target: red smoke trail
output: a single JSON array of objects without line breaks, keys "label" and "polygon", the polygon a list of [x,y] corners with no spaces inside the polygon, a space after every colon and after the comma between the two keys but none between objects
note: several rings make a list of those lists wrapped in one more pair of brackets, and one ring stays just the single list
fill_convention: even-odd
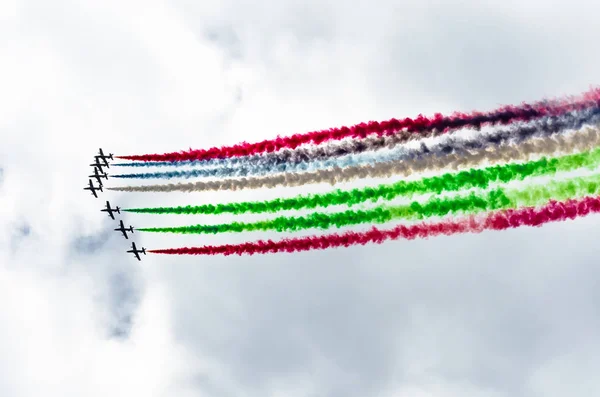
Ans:
[{"label": "red smoke trail", "polygon": [[161,254],[192,255],[233,255],[287,252],[295,252],[374,243],[380,244],[387,240],[426,238],[439,235],[449,235],[459,233],[479,233],[485,230],[502,230],[524,226],[533,226],[537,227],[549,222],[561,221],[600,212],[600,196],[589,196],[581,199],[559,202],[552,200],[546,205],[542,207],[526,207],[519,209],[503,210],[489,213],[482,216],[472,216],[434,223],[423,223],[407,226],[401,225],[389,230],[382,230],[374,228],[366,232],[350,232],[320,236],[313,236],[279,240],[281,241],[262,240],[234,245],[206,246],[201,247],[149,250],[148,252]]},{"label": "red smoke trail", "polygon": [[293,149],[303,144],[310,143],[319,144],[331,140],[340,140],[347,137],[362,138],[372,134],[383,135],[390,135],[403,130],[416,133],[428,130],[434,130],[447,131],[469,126],[477,128],[487,124],[505,124],[517,121],[525,121],[545,116],[555,116],[569,111],[582,110],[592,105],[600,106],[600,89],[596,88],[577,97],[569,97],[558,100],[542,101],[531,104],[524,103],[519,106],[508,105],[489,112],[473,112],[469,114],[457,112],[450,116],[445,116],[439,113],[430,118],[420,115],[414,119],[406,118],[400,120],[396,119],[380,122],[372,121],[368,123],[362,123],[349,127],[343,127],[300,134],[252,143],[244,142],[234,146],[177,152],[161,154],[153,154],[116,156],[121,159],[148,161],[171,161],[204,160],[216,158],[237,157],[273,152],[285,148]]}]

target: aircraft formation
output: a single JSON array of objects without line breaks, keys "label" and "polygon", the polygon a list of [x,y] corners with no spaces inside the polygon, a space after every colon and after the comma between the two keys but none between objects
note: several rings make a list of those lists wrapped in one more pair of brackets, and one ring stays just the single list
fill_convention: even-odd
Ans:
[{"label": "aircraft formation", "polygon": [[[94,156],[94,163],[90,164],[93,168],[93,174],[88,176],[90,178],[87,186],[82,189],[89,190],[94,197],[98,198],[97,192],[103,192],[103,186],[102,179],[108,179],[108,174],[103,169],[103,167],[110,168],[109,159],[114,161],[113,154],[105,155],[101,147],[98,154]],[[119,205],[112,209],[109,201],[107,200],[104,208],[99,211],[106,212],[111,219],[115,220],[115,214],[121,214]],[[125,227],[122,218],[119,222],[119,227],[115,228],[114,231],[118,231],[123,235],[125,239],[129,239],[127,232],[134,233],[134,229],[133,226]],[[141,260],[140,254],[142,253],[146,256],[146,250],[143,246],[141,249],[137,249],[135,242],[132,242],[131,250],[125,251],[128,253],[132,253],[140,262]],[[96,179],[98,186],[94,185],[92,178]]]},{"label": "aircraft formation", "polygon": [[[192,198],[200,192],[232,192],[224,202],[191,202],[186,205],[128,208],[124,206],[119,212],[141,214],[150,221],[154,215],[177,214],[178,219],[209,214],[214,220],[206,223],[155,227],[136,226],[135,234],[207,235],[224,236],[235,233],[273,232],[303,232],[280,239],[263,239],[232,244],[136,249],[127,252],[170,255],[245,255],[287,253],[382,243],[386,241],[510,229],[523,226],[532,227],[600,213],[600,87],[581,94],[512,105],[503,105],[490,111],[456,112],[451,114],[373,121],[274,138],[252,143],[244,141],[228,146],[183,150],[175,152],[120,155],[106,155],[100,150],[95,160],[87,189],[97,198],[100,191],[185,193]],[[306,185],[330,185],[332,190],[279,197],[285,188],[300,188]],[[268,199],[237,200],[234,191],[272,189]],[[135,229],[119,220],[115,230],[128,239]],[[227,214],[234,216],[256,214],[260,218],[250,221],[220,219]],[[110,186],[113,181],[147,182],[153,178],[167,182]],[[339,185],[363,180],[366,186],[343,188]],[[114,212],[107,202],[107,211],[113,220]],[[467,136],[459,136],[459,131],[473,131]],[[374,184],[377,179],[395,179]],[[108,183],[106,171],[113,170]],[[314,229],[316,234],[303,234]],[[577,175],[585,169],[586,176]],[[408,200],[397,204],[396,199]]]}]

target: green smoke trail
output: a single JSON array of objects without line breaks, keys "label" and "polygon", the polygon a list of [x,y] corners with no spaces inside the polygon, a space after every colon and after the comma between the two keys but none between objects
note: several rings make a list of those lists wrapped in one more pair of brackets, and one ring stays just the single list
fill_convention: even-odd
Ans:
[{"label": "green smoke trail", "polygon": [[291,210],[310,209],[344,204],[350,206],[369,201],[375,202],[380,199],[389,200],[402,196],[409,198],[416,194],[448,192],[471,188],[487,188],[492,182],[500,182],[504,183],[517,180],[522,180],[528,177],[550,175],[559,172],[571,171],[578,168],[594,168],[600,165],[600,148],[591,151],[551,158],[544,157],[538,160],[520,164],[516,163],[511,164],[491,166],[483,169],[475,169],[467,170],[456,173],[448,173],[415,181],[402,181],[392,184],[382,184],[374,187],[360,188],[344,191],[339,189],[329,193],[321,194],[302,195],[290,198],[261,201],[219,204],[208,204],[197,206],[166,207],[126,209],[124,211],[140,213],[165,214],[210,214],[217,215],[227,213],[236,214],[274,212],[282,210]]},{"label": "green smoke trail", "polygon": [[563,181],[553,181],[543,185],[530,186],[522,190],[516,189],[495,189],[481,194],[471,193],[466,195],[443,199],[433,198],[424,203],[414,202],[408,205],[394,206],[381,206],[370,210],[348,211],[337,213],[313,213],[306,216],[296,217],[280,217],[270,220],[248,223],[235,222],[230,224],[208,225],[198,225],[168,228],[143,228],[138,230],[150,232],[165,232],[187,234],[213,234],[229,232],[258,231],[272,230],[279,231],[294,231],[313,228],[324,229],[367,223],[383,223],[396,219],[422,219],[435,216],[443,216],[455,212],[473,213],[525,206],[536,206],[544,204],[551,199],[564,200],[578,196],[599,194],[600,190],[600,173],[589,177],[578,177]]}]

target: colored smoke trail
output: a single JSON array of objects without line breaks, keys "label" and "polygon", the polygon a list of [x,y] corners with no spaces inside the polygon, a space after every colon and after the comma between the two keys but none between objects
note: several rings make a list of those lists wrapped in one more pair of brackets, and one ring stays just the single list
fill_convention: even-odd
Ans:
[{"label": "colored smoke trail", "polygon": [[262,141],[257,143],[242,143],[234,146],[160,154],[152,154],[121,156],[115,156],[122,159],[148,161],[165,161],[204,160],[213,158],[234,157],[245,156],[267,152],[268,153],[287,148],[294,149],[303,144],[311,143],[320,144],[332,140],[340,140],[347,137],[362,138],[372,134],[381,135],[390,135],[403,130],[414,133],[419,133],[430,130],[437,130],[444,132],[470,126],[479,129],[482,125],[505,124],[517,121],[526,121],[544,116],[557,115],[570,111],[581,110],[593,105],[600,106],[600,89],[593,89],[581,95],[566,97],[561,99],[540,101],[532,104],[523,104],[519,106],[505,106],[489,112],[455,113],[449,117],[438,113],[431,118],[420,115],[415,119],[406,118],[402,120],[392,119],[388,121],[363,123],[349,127],[336,128]]},{"label": "colored smoke trail", "polygon": [[473,213],[526,206],[536,206],[541,205],[552,199],[563,200],[577,196],[594,195],[600,193],[600,174],[587,177],[579,177],[564,181],[554,181],[538,186],[529,186],[521,190],[515,189],[506,190],[498,188],[485,193],[475,193],[447,198],[441,198],[434,197],[422,204],[416,201],[407,205],[393,206],[382,206],[367,210],[346,211],[335,213],[321,213],[317,212],[304,216],[293,217],[281,216],[270,220],[246,223],[238,222],[214,225],[197,225],[178,227],[152,228],[138,228],[139,231],[150,232],[188,234],[214,234],[232,232],[257,231],[264,231],[271,230],[279,232],[288,231],[296,231],[315,228],[324,229],[370,223],[384,223],[399,219],[420,219],[438,216],[445,216],[451,213]]},{"label": "colored smoke trail", "polygon": [[482,149],[461,152],[439,157],[429,154],[418,159],[402,161],[387,162],[342,168],[336,168],[303,173],[284,173],[262,177],[218,180],[201,182],[155,185],[112,187],[107,190],[133,192],[172,192],[176,191],[191,192],[271,188],[280,186],[291,187],[315,183],[328,183],[332,185],[361,178],[389,177],[395,175],[407,176],[415,173],[450,168],[454,169],[474,167],[486,161],[492,164],[509,161],[527,161],[533,154],[550,155],[559,151],[568,152],[590,150],[600,143],[600,128],[587,128],[575,134],[531,139],[518,145],[507,144],[499,145],[492,150]]},{"label": "colored smoke trail", "polygon": [[381,199],[390,200],[400,196],[409,198],[417,194],[450,192],[464,189],[475,188],[486,189],[491,183],[498,182],[505,183],[534,176],[545,176],[554,174],[558,172],[566,172],[585,167],[594,169],[600,165],[600,147],[593,151],[563,156],[549,159],[544,157],[538,160],[522,164],[518,163],[493,166],[482,169],[473,169],[430,177],[414,181],[401,181],[391,184],[383,184],[373,187],[359,188],[343,191],[339,189],[329,193],[304,195],[288,198],[261,201],[221,204],[209,204],[193,206],[123,209],[127,212],[161,214],[179,214],[183,215],[202,214],[220,215],[226,213],[236,214],[274,212],[285,210],[297,210],[338,205],[346,205],[350,206],[369,201],[375,202]]},{"label": "colored smoke trail", "polygon": [[422,223],[408,226],[402,225],[386,230],[381,230],[374,227],[370,230],[365,232],[355,232],[351,231],[340,234],[332,234],[321,236],[312,236],[296,238],[288,238],[277,241],[269,240],[262,240],[232,245],[207,246],[149,250],[149,253],[179,255],[246,255],[286,252],[290,253],[295,252],[361,245],[372,243],[379,244],[389,240],[425,238],[442,235],[451,235],[461,233],[479,233],[485,230],[503,230],[525,226],[539,227],[547,223],[572,219],[600,212],[600,198],[587,196],[579,200],[568,200],[564,202],[559,202],[552,200],[546,205],[540,208],[528,207],[517,209],[502,210],[483,215],[467,217],[433,223]]},{"label": "colored smoke trail", "polygon": [[[259,155],[200,161],[162,162],[139,162],[115,164],[115,166],[132,167],[155,167],[202,166],[202,171],[194,170],[188,174],[182,173],[165,174],[163,173],[114,175],[120,178],[139,178],[143,179],[177,177],[207,177],[211,176],[226,177],[260,175],[268,173],[308,171],[335,166],[343,167],[375,162],[381,162],[411,158],[419,158],[428,152],[438,156],[512,141],[518,143],[535,136],[549,136],[565,130],[577,130],[582,128],[584,124],[600,125],[600,107],[593,106],[582,111],[570,112],[559,116],[545,117],[531,121],[526,125],[515,124],[505,129],[496,130],[491,133],[468,139],[451,138],[444,142],[431,145],[423,144],[417,148],[396,147],[415,135],[405,131],[388,136],[369,137],[362,139],[339,141],[317,146],[302,147],[292,150],[288,149],[276,152]],[[397,149],[391,154],[375,153],[383,149]],[[216,166],[220,168],[209,169]]]},{"label": "colored smoke trail", "polygon": [[521,142],[533,136],[549,136],[565,130],[568,126],[581,128],[585,121],[594,121],[600,125],[600,108],[593,108],[595,114],[591,117],[584,118],[580,117],[574,122],[568,123],[561,120],[544,118],[533,126],[517,126],[514,131],[508,130],[499,131],[489,135],[482,135],[468,140],[456,139],[450,144],[446,143],[429,146],[423,143],[420,148],[408,149],[400,147],[389,153],[370,152],[322,161],[312,162],[269,164],[268,162],[247,167],[229,167],[162,172],[113,175],[114,178],[140,179],[158,179],[216,177],[222,178],[231,177],[260,176],[273,173],[311,171],[333,167],[344,167],[419,158],[426,154],[438,156],[475,149],[479,149],[508,142]]}]

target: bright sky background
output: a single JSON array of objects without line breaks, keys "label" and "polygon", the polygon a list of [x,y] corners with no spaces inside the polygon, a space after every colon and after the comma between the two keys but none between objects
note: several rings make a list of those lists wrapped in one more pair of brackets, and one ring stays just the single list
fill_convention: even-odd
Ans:
[{"label": "bright sky background", "polygon": [[[231,193],[191,194],[104,193],[96,200],[83,190],[97,147],[119,154],[175,151],[256,140],[366,121],[458,110],[469,111],[581,92],[600,82],[598,6],[589,1],[305,1],[5,0],[0,3],[0,397],[53,396],[368,397],[490,397],[600,395],[600,272],[598,268],[598,216],[548,226],[327,251],[250,257],[170,257],[147,255],[140,263],[124,252],[130,243],[112,231],[117,224],[99,211],[106,198],[120,207],[187,204],[235,199]],[[241,235],[177,237],[135,234],[136,243],[151,249],[243,240]],[[291,195],[295,192],[265,191],[235,193],[236,200]],[[125,225],[153,226],[149,217],[127,214]]]}]

